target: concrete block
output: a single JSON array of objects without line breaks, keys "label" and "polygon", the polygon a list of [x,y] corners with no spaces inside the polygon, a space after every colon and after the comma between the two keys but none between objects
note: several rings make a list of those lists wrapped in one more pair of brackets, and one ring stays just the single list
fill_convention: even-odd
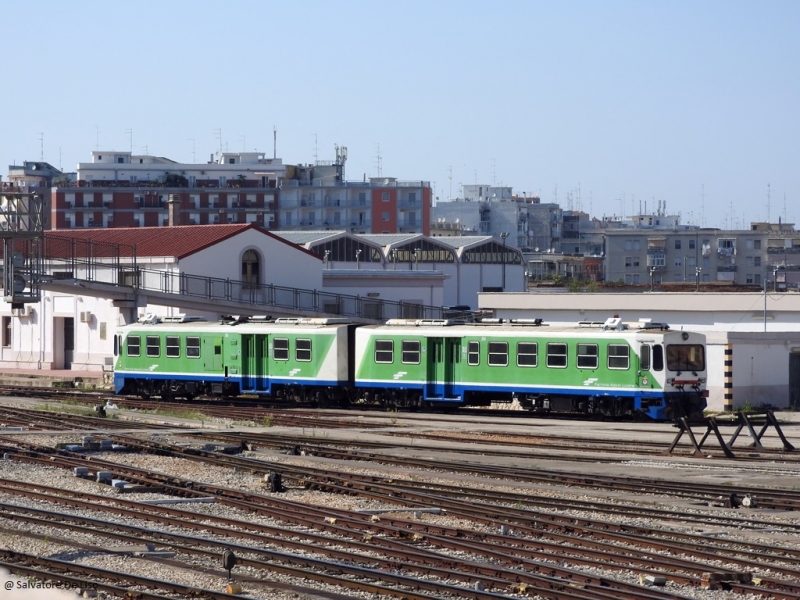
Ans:
[{"label": "concrete block", "polygon": [[88,476],[89,471],[88,467],[74,467],[73,472],[75,477],[84,477]]}]

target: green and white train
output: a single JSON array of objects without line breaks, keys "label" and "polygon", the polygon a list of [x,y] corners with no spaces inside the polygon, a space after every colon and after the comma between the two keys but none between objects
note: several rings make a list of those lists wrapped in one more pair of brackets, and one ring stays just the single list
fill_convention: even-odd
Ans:
[{"label": "green and white train", "polygon": [[444,320],[392,320],[380,326],[359,326],[342,319],[306,319],[230,318],[214,324],[183,318],[168,319],[146,318],[139,323],[121,328],[115,339],[115,386],[117,392],[162,398],[249,394],[341,405],[370,404],[402,408],[485,406],[495,403],[514,403],[530,411],[583,413],[613,417],[642,416],[662,421],[701,414],[707,403],[705,337],[697,332],[672,331],[664,324],[645,323],[628,327],[617,317],[602,323],[581,323],[574,327],[543,326],[542,320],[468,323]]}]

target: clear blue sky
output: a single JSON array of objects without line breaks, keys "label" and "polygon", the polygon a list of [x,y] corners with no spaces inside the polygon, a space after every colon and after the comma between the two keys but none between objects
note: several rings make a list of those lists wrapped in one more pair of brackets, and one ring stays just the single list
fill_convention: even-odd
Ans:
[{"label": "clear blue sky", "polygon": [[3,1],[4,86],[0,101],[0,173],[15,162],[40,159],[42,134],[45,160],[71,171],[95,149],[128,150],[132,131],[133,149],[187,162],[204,161],[221,146],[229,151],[258,149],[272,156],[272,126],[278,129],[278,156],[288,163],[309,162],[334,158],[334,143],[349,147],[348,180],[377,175],[379,146],[383,176],[432,181],[440,199],[459,195],[460,183],[497,183],[553,200],[602,216],[637,211],[640,203],[665,200],[668,213],[681,212],[684,221],[711,226],[740,226],[767,219],[767,185],[771,185],[771,220],[800,221],[800,1],[494,1],[244,1],[30,2]]}]

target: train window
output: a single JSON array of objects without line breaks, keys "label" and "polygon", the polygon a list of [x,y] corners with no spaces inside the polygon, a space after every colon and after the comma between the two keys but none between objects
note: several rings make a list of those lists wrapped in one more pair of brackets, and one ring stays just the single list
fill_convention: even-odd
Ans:
[{"label": "train window", "polygon": [[488,364],[491,366],[507,366],[508,362],[508,342],[489,342],[488,347]]},{"label": "train window", "polygon": [[663,371],[664,365],[663,346],[659,344],[653,346],[652,351],[652,370],[657,371]]},{"label": "train window", "polygon": [[186,337],[186,356],[189,358],[200,358],[200,337]]},{"label": "train window", "polygon": [[157,336],[146,336],[146,353],[147,357],[160,357],[160,338]]},{"label": "train window", "polygon": [[179,358],[180,356],[180,338],[176,336],[166,336],[166,357]]},{"label": "train window", "polygon": [[613,344],[608,345],[608,368],[611,369],[625,370],[629,369],[629,346],[620,344],[619,345]]},{"label": "train window", "polygon": [[274,360],[279,361],[285,361],[289,359],[289,340],[286,338],[273,338],[273,356]]},{"label": "train window", "polygon": [[522,342],[517,343],[517,365],[527,367],[536,367],[537,364],[538,343]]},{"label": "train window", "polygon": [[120,339],[118,335],[114,335],[114,347],[113,352],[115,357],[119,355],[119,341]]},{"label": "train window", "polygon": [[312,343],[310,339],[296,339],[296,361],[310,361],[312,356]]},{"label": "train window", "polygon": [[411,340],[402,340],[402,363],[409,364],[420,364],[420,359],[421,345],[419,341]]},{"label": "train window", "polygon": [[127,352],[127,356],[140,356],[140,345],[141,343],[140,336],[136,335],[129,335],[126,340]]},{"label": "train window", "polygon": [[552,368],[567,368],[567,344],[563,343],[547,343],[547,367]]},{"label": "train window", "polygon": [[375,363],[393,363],[393,340],[376,340],[375,345]]},{"label": "train window", "polygon": [[704,346],[697,344],[683,344],[679,345],[671,344],[667,346],[667,369],[670,371],[700,371],[705,369]]},{"label": "train window", "polygon": [[640,349],[640,370],[647,371],[645,370],[650,370],[650,357],[651,349],[649,345],[642,345]]},{"label": "train window", "polygon": [[468,344],[468,365],[475,366],[480,364],[480,342],[476,341],[470,341]]},{"label": "train window", "polygon": [[577,367],[583,369],[597,369],[598,365],[598,344],[583,344],[579,343],[577,346]]}]

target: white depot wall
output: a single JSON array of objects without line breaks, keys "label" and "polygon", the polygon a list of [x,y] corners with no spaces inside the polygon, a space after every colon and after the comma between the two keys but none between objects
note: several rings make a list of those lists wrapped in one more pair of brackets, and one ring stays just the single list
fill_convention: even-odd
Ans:
[{"label": "white depot wall", "polygon": [[322,263],[321,259],[303,250],[255,230],[246,230],[241,233],[182,259],[180,263],[181,271],[190,274],[241,280],[241,259],[246,250],[252,249],[257,251],[261,259],[260,270],[260,280],[262,284],[309,289],[320,289],[322,285]]},{"label": "white depot wall", "polygon": [[788,332],[784,333],[731,333],[729,337],[733,352],[732,368],[733,398],[734,407],[739,408],[748,405],[755,407],[766,405],[784,408],[789,406],[791,396],[789,371],[790,357],[793,350],[800,346],[800,337],[797,333]]},{"label": "white depot wall", "polygon": [[363,270],[338,271],[326,271],[324,279],[324,291],[329,292],[393,302],[407,302],[424,305],[440,307],[444,305],[443,274],[438,273],[434,276],[425,276],[426,272],[392,271],[382,271],[373,275]]},{"label": "white depot wall", "polygon": [[10,344],[0,347],[0,366],[11,368],[32,369],[71,369],[81,371],[99,371],[109,368],[109,358],[113,356],[113,336],[120,321],[118,311],[109,299],[80,295],[68,295],[45,291],[39,303],[27,305],[22,315],[13,312],[7,303],[0,304],[0,316],[10,320]]},{"label": "white depot wall", "polygon": [[[453,301],[450,305],[460,304],[469,306],[473,309],[479,309],[479,295],[486,287],[501,288],[503,284],[503,264],[476,264],[464,263],[459,266],[459,271],[456,276],[458,288],[458,301]],[[518,293],[523,292],[525,287],[524,274],[524,265],[505,265],[505,293]]]}]

